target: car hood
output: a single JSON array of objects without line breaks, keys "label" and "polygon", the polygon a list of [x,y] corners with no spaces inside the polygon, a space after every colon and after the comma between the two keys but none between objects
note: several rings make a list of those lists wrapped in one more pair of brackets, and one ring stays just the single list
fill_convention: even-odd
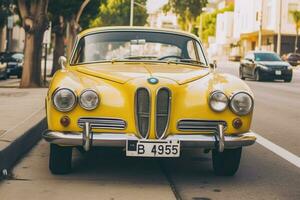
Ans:
[{"label": "car hood", "polygon": [[207,68],[200,67],[188,65],[168,63],[149,63],[126,62],[122,63],[101,63],[84,65],[76,66],[77,71],[88,75],[105,79],[120,83],[125,83],[133,79],[146,77],[145,78],[153,77],[170,79],[180,84],[184,84],[201,78],[209,74],[209,69]]},{"label": "car hood", "polygon": [[290,65],[286,62],[282,61],[258,61],[260,62],[256,62],[259,64],[270,67],[275,67],[284,66],[288,66]]}]

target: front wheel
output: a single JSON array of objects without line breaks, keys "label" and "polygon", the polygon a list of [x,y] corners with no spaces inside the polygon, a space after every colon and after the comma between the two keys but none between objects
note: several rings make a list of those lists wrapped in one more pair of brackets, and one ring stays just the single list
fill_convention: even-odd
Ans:
[{"label": "front wheel", "polygon": [[259,70],[256,70],[255,73],[255,80],[258,81],[262,81],[263,79],[261,74]]},{"label": "front wheel", "polygon": [[219,176],[233,176],[237,171],[239,167],[241,156],[242,151],[242,147],[235,149],[226,149],[222,152],[218,152],[217,148],[212,151],[212,156],[214,173]]},{"label": "front wheel", "polygon": [[288,76],[290,77],[286,77],[284,80],[284,82],[291,82],[292,80],[292,76]]},{"label": "front wheel", "polygon": [[72,147],[64,147],[54,144],[50,144],[50,150],[49,163],[49,167],[50,171],[54,174],[66,174],[70,172],[72,167],[71,168],[72,160]]},{"label": "front wheel", "polygon": [[8,79],[7,78],[7,73],[5,73],[1,79],[4,80]]},{"label": "front wheel", "polygon": [[22,72],[18,72],[17,77],[18,79],[22,78]]}]

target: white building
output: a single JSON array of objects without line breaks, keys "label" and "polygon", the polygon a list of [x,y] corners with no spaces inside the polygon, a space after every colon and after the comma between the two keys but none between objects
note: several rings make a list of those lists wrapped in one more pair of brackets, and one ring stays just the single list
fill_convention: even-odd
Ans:
[{"label": "white building", "polygon": [[231,43],[233,38],[233,34],[234,14],[233,12],[224,12],[226,13],[219,14],[217,15],[216,28],[216,43],[222,45],[226,45]]},{"label": "white building", "polygon": [[241,39],[241,48],[242,54],[250,50],[254,50],[258,48],[258,35],[260,27],[260,24],[262,24],[262,49],[276,51],[277,45],[277,37],[279,30],[279,25],[281,20],[281,33],[282,37],[281,48],[281,54],[291,52],[294,50],[294,46],[296,30],[291,11],[296,10],[300,10],[300,0],[253,0],[249,1],[241,0],[235,0],[234,20],[234,24],[233,35],[235,39]]},{"label": "white building", "polygon": [[178,27],[177,18],[175,14],[171,13],[172,12],[165,13],[160,9],[152,13],[149,13],[148,22],[148,23],[150,27],[159,28],[165,28],[174,29],[178,29]]},{"label": "white building", "polygon": [[[8,50],[8,51],[15,52],[22,52],[24,48],[25,34],[25,32],[23,28],[17,25],[16,24],[16,23],[19,19],[17,15],[14,15],[13,17],[13,21],[14,25],[11,31],[10,32],[10,39],[11,37],[10,43],[11,41],[10,47]],[[1,41],[0,52],[2,52],[6,50],[7,46],[7,30],[6,25],[3,29],[2,35],[0,39]]]},{"label": "white building", "polygon": [[[231,44],[235,42],[233,36],[234,14],[235,13],[231,12],[228,11],[223,13],[218,14],[216,18],[216,22],[215,37],[213,38],[209,37],[209,45],[208,54],[211,59],[212,59],[216,56],[221,57],[219,56],[224,56],[229,55],[230,52],[230,48]],[[230,3],[234,3],[233,0],[214,0],[210,2],[208,11],[210,8],[212,13],[215,9],[219,9],[219,10],[223,9],[229,5]]]}]

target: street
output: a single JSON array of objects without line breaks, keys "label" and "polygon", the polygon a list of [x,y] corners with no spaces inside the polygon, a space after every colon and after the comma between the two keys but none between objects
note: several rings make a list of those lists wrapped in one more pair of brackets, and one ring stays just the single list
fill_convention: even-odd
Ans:
[{"label": "street", "polygon": [[[295,69],[292,83],[285,83],[280,81],[272,82],[257,82],[249,80],[246,81],[254,93],[255,99],[255,106],[252,130],[259,135],[287,151],[280,156],[276,154],[277,149],[267,145],[263,142],[243,149],[243,154],[239,171],[234,177],[218,177],[213,174],[210,154],[205,154],[201,151],[184,151],[179,159],[150,159],[126,158],[123,151],[117,149],[101,148],[82,155],[78,151],[74,150],[73,172],[68,175],[51,175],[48,169],[48,162],[49,144],[42,140],[17,164],[8,180],[0,182],[0,200],[27,199],[43,199],[47,200],[66,199],[106,199],[110,200],[117,199],[163,199],[206,200],[229,199],[284,199],[295,200],[300,199],[300,169],[283,156],[295,155],[299,163],[300,148],[298,141],[300,137],[299,132],[300,110],[300,69]],[[238,76],[238,64],[221,60],[218,64],[218,71],[229,73]]]}]

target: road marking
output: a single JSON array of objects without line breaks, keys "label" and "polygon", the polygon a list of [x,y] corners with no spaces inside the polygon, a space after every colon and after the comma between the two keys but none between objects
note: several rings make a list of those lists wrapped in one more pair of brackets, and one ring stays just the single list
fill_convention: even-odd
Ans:
[{"label": "road marking", "polygon": [[257,143],[258,143],[266,148],[292,164],[300,168],[300,157],[299,157],[296,155],[277,145],[272,142],[269,140],[256,133],[254,133],[257,138]]}]

